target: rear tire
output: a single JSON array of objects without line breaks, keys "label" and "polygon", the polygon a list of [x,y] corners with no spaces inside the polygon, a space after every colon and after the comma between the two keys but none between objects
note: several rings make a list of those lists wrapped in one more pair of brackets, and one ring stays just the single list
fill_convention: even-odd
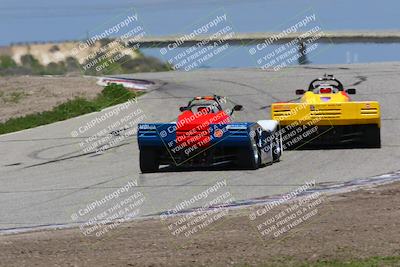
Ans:
[{"label": "rear tire", "polygon": [[153,149],[141,149],[140,152],[140,169],[142,173],[147,173],[156,172],[159,168],[159,164],[157,152]]},{"label": "rear tire", "polygon": [[365,132],[365,140],[367,147],[372,148],[381,148],[381,144],[380,129],[377,125],[372,126],[372,125],[368,127]]},{"label": "rear tire", "polygon": [[259,168],[261,164],[261,157],[260,152],[256,144],[252,142],[250,148],[239,151],[238,160],[238,166],[245,169],[255,170]]}]

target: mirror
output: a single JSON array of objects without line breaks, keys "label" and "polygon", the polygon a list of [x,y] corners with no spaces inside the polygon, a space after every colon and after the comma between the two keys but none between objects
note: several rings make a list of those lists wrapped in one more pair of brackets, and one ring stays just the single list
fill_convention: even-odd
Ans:
[{"label": "mirror", "polygon": [[181,107],[178,109],[182,112],[186,111],[187,109],[187,107]]},{"label": "mirror", "polygon": [[305,90],[303,89],[298,89],[295,91],[296,95],[303,95],[305,92]]},{"label": "mirror", "polygon": [[344,91],[348,94],[356,94],[356,89],[352,88],[351,89],[347,89]]},{"label": "mirror", "polygon": [[243,108],[243,106],[241,105],[235,105],[233,108],[234,111],[241,111]]}]

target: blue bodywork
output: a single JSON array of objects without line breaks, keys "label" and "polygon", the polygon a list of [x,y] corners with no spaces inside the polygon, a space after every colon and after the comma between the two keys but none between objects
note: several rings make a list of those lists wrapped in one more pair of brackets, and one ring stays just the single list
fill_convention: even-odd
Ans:
[{"label": "blue bodywork", "polygon": [[[249,122],[240,122],[242,123],[220,124],[210,124],[211,146],[242,147],[240,146],[247,147],[250,145],[250,131],[255,123]],[[172,123],[146,123],[138,125],[138,131],[137,135],[139,147],[141,149],[145,147],[163,147],[173,149],[176,144],[176,124]],[[221,130],[223,134],[219,137],[214,134],[217,129]]]},{"label": "blue bodywork", "polygon": [[257,169],[260,165],[273,162],[273,156],[272,152],[273,146],[271,131],[267,129],[263,129],[259,122],[255,123],[251,122],[239,122],[241,123],[219,124],[212,124],[204,126],[199,131],[186,130],[182,127],[177,130],[175,123],[143,123],[138,125],[138,131],[137,135],[140,152],[140,162],[142,171],[147,172],[158,170],[159,165],[182,166],[180,165],[193,166],[199,165],[204,166],[212,166],[223,163],[232,163],[237,166],[252,169]]}]

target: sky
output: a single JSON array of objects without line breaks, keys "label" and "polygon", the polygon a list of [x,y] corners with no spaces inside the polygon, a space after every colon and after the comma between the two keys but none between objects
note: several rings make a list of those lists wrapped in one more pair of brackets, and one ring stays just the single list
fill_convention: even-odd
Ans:
[{"label": "sky", "polygon": [[[267,32],[283,30],[290,22],[304,14],[317,14],[318,23],[324,31],[375,30],[400,30],[400,0],[383,0],[379,1],[369,0],[247,0],[118,0],[111,1],[101,0],[83,2],[79,0],[60,1],[48,0],[0,0],[0,46],[5,46],[13,43],[76,40],[81,40],[93,34],[98,29],[102,29],[116,21],[130,10],[134,10],[138,15],[140,23],[146,30],[146,35],[163,35],[189,33],[199,21],[204,21],[211,15],[222,10],[226,14],[235,32]],[[322,53],[311,62],[315,63],[340,63],[384,61],[400,61],[399,44],[381,45],[345,44],[335,46],[335,49],[328,49],[326,53]],[[245,48],[235,49],[229,57],[216,63],[210,63],[211,67],[251,66],[254,64]],[[144,49],[145,54],[152,55],[163,59],[157,49]]]},{"label": "sky", "polygon": [[89,32],[105,22],[118,16],[130,8],[134,7],[150,35],[178,34],[185,31],[185,27],[221,8],[225,10],[233,24],[237,32],[261,32],[279,30],[279,25],[285,24],[288,19],[296,16],[306,10],[313,10],[323,22],[324,30],[400,30],[400,0],[384,0],[378,1],[366,0],[362,1],[358,0],[349,1],[345,0],[252,0],[241,1],[235,0],[141,0],[121,0],[107,1],[103,0],[89,1],[84,3],[80,0],[59,1],[49,0],[0,0],[0,45],[5,45],[16,42],[35,41],[50,41],[67,40],[81,38]]}]

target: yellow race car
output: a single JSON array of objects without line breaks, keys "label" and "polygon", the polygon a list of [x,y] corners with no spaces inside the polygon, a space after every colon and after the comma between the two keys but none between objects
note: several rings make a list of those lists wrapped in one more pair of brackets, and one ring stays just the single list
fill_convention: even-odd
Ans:
[{"label": "yellow race car", "polygon": [[289,102],[281,102],[272,104],[271,109],[272,119],[280,122],[283,145],[283,149],[314,148],[335,148],[356,147],[381,148],[380,127],[381,127],[380,116],[380,109],[378,101],[351,101],[349,95],[357,93],[355,89],[344,89],[343,84],[332,75],[325,75],[321,78],[315,79],[310,84],[307,91],[302,89],[296,90],[296,95],[302,95],[299,102],[295,103]]}]

